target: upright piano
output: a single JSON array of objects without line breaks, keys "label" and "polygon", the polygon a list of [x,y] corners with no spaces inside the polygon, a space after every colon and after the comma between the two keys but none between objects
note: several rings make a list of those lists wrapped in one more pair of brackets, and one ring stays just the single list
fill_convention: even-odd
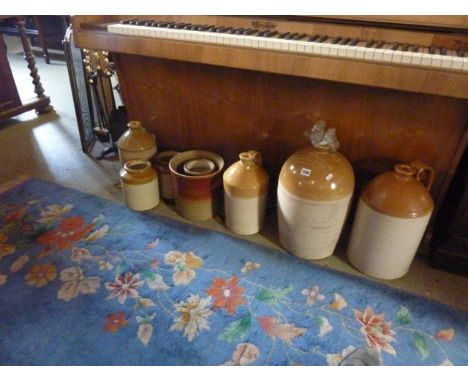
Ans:
[{"label": "upright piano", "polygon": [[221,154],[229,164],[235,160],[239,152],[250,149],[260,150],[273,180],[284,162],[294,151],[309,145],[303,133],[321,118],[329,125],[336,128],[342,151],[352,162],[358,175],[377,173],[393,163],[421,160],[431,165],[436,173],[432,191],[438,209],[467,144],[468,100],[468,16],[376,16],[320,17],[290,16],[284,17],[256,16],[76,16],[71,19],[77,47],[112,51],[125,105],[131,119],[139,120],[157,136],[159,149],[207,149]]}]

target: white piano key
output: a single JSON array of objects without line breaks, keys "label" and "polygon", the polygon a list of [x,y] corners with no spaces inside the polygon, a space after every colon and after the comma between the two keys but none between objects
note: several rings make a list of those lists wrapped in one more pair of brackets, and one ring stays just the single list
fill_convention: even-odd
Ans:
[{"label": "white piano key", "polygon": [[338,54],[338,49],[339,45],[337,44],[330,44],[330,48],[329,53],[330,56],[337,56]]},{"label": "white piano key", "polygon": [[304,53],[306,52],[306,48],[308,43],[305,41],[299,41],[297,44],[297,52]]},{"label": "white piano key", "polygon": [[459,70],[463,69],[463,58],[458,56],[455,52],[455,55],[452,55],[452,69]]},{"label": "white piano key", "polygon": [[444,68],[448,69],[452,68],[453,61],[453,57],[449,50],[446,54],[447,55],[442,55],[442,62],[441,67]]},{"label": "white piano key", "polygon": [[333,39],[331,38],[328,39],[322,43],[321,42],[320,50],[320,54],[323,55],[330,55],[330,49],[331,49],[333,44],[332,43]]},{"label": "white piano key", "polygon": [[413,53],[409,51],[405,51],[404,53],[403,51],[401,62],[403,64],[411,64],[411,62],[413,58]]},{"label": "white piano key", "polygon": [[292,40],[291,39],[288,47],[290,52],[297,52],[298,48],[298,41]]},{"label": "white piano key", "polygon": [[317,55],[321,54],[321,51],[323,43],[311,43],[313,44],[312,47],[312,53],[315,54],[319,54]]},{"label": "white piano key", "polygon": [[440,68],[442,64],[442,60],[443,56],[439,54],[433,54],[432,56],[430,65],[433,67],[438,67]]},{"label": "white piano key", "polygon": [[422,54],[421,65],[424,66],[431,66],[432,56],[429,52],[428,48],[422,48]]},{"label": "white piano key", "polygon": [[399,50],[395,50],[393,53],[392,59],[392,63],[401,63],[403,55],[404,52]]},{"label": "white piano key", "polygon": [[353,58],[357,55],[356,54],[358,47],[359,46],[355,45],[353,46],[349,46],[347,47],[345,56],[349,58]]},{"label": "white piano key", "polygon": [[380,49],[375,49],[375,51],[372,60],[379,61],[383,61],[384,50],[382,46]]},{"label": "white piano key", "polygon": [[347,52],[349,47],[348,45],[339,45],[337,49],[337,56],[342,57],[346,57]]},{"label": "white piano key", "polygon": [[393,45],[394,44],[384,44],[382,48],[383,52],[382,59],[382,61],[387,62],[391,62],[394,52],[395,51],[391,49]]},{"label": "white piano key", "polygon": [[374,60],[374,56],[376,53],[377,49],[375,48],[365,48],[365,50],[364,59],[369,60]]},{"label": "white piano key", "polygon": [[462,68],[463,70],[468,71],[468,58],[466,57],[464,57],[463,60],[463,68]]}]

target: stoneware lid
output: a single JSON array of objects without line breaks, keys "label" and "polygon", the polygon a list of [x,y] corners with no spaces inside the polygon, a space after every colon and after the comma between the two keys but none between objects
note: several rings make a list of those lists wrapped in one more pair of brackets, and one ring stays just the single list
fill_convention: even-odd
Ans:
[{"label": "stoneware lid", "polygon": [[298,197],[306,199],[322,201],[334,201],[350,195],[354,189],[354,173],[351,165],[345,157],[340,153],[336,151],[332,151],[329,146],[324,145],[322,146],[307,148],[299,151],[290,156],[284,164],[281,171],[279,180],[281,184],[289,192]]},{"label": "stoneware lid", "polygon": [[251,150],[251,151],[240,153],[239,158],[240,160],[232,165],[224,172],[223,177],[224,188],[230,193],[239,197],[257,197],[266,193],[267,192],[269,177],[267,173],[261,165],[261,155],[258,151]]},{"label": "stoneware lid", "polygon": [[397,164],[393,171],[382,174],[373,179],[364,189],[361,195],[362,200],[370,207],[384,214],[395,217],[406,218],[415,218],[427,215],[433,211],[434,204],[430,194],[422,182],[418,180],[422,170],[419,170],[411,165],[401,164]]},{"label": "stoneware lid", "polygon": [[156,145],[156,140],[154,136],[146,131],[146,129],[142,127],[139,121],[132,121],[127,124],[129,129],[122,135],[118,141],[118,147],[123,150],[128,151],[135,151],[137,152],[146,150]]}]

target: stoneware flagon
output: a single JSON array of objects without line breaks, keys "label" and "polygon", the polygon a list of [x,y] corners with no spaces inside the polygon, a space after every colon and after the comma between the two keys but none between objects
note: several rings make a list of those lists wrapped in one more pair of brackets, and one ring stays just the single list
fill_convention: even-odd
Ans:
[{"label": "stoneware flagon", "polygon": [[382,174],[373,179],[363,190],[360,197],[347,251],[347,255],[351,263],[362,272],[374,277],[382,279],[394,279],[404,276],[408,271],[421,241],[432,213],[434,206],[429,190],[432,184],[433,176],[433,168],[417,160],[410,165],[402,164],[397,164],[393,171]]},{"label": "stoneware flagon", "polygon": [[311,260],[317,260],[330,256],[334,251],[347,215],[355,183],[353,169],[347,159],[337,151],[339,144],[334,134],[334,129],[326,130],[325,121],[318,121],[308,134],[313,146],[302,150],[289,157],[282,167],[279,178],[277,194],[278,202],[278,223],[280,243],[286,250],[299,257]]},{"label": "stoneware flagon", "polygon": [[221,187],[220,175],[224,166],[224,161],[219,155],[212,152],[200,150],[192,150],[180,153],[173,157],[169,163],[175,195],[176,210],[179,215],[189,220],[200,221],[207,220],[213,217],[217,206],[217,200],[216,195],[217,189]]},{"label": "stoneware flagon", "polygon": [[165,200],[169,201],[174,199],[174,191],[172,182],[171,173],[169,167],[169,163],[172,158],[179,153],[178,151],[168,150],[167,151],[163,151],[156,154],[153,161],[153,166],[157,171],[159,184],[160,196]]},{"label": "stoneware flagon", "polygon": [[239,158],[240,160],[229,167],[223,174],[225,221],[226,227],[233,232],[242,235],[249,235],[254,234],[260,231],[263,225],[267,198],[269,176],[262,166],[262,159],[261,154],[257,151],[252,150],[240,153]]},{"label": "stoneware flagon", "polygon": [[120,175],[123,197],[125,205],[129,208],[136,211],[142,211],[149,210],[157,206],[160,200],[159,196],[158,179],[156,171],[152,167],[149,161],[138,159],[134,159],[126,162],[120,171]]},{"label": "stoneware flagon", "polygon": [[137,159],[150,160],[156,154],[157,150],[156,140],[155,136],[146,131],[139,121],[132,121],[127,124],[129,129],[121,136],[117,143],[120,161],[122,165],[132,159]]}]

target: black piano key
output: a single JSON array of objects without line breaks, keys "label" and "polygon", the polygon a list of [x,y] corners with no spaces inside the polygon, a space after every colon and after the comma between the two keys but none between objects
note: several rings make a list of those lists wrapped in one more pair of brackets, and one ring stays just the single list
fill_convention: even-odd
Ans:
[{"label": "black piano key", "polygon": [[375,43],[375,41],[373,40],[368,41],[365,45],[365,48],[371,48]]},{"label": "black piano key", "polygon": [[447,49],[445,48],[440,48],[440,54],[443,55],[447,55]]},{"label": "black piano key", "polygon": [[214,26],[215,25],[205,25],[207,24],[200,26],[198,29],[198,31],[206,31],[210,29],[210,28]]},{"label": "black piano key", "polygon": [[230,34],[236,34],[238,31],[244,29],[242,28],[234,28],[236,29],[232,29],[227,32]]},{"label": "black piano key", "polygon": [[275,30],[267,32],[264,35],[264,37],[268,37],[268,38],[278,35],[279,32],[277,31],[273,31]]},{"label": "black piano key", "polygon": [[316,42],[321,43],[327,40],[328,39],[328,35],[326,35],[319,37],[316,41]]},{"label": "black piano key", "polygon": [[287,40],[290,40],[294,37],[298,35],[298,33],[293,33],[288,35],[284,38]]},{"label": "black piano key", "polygon": [[285,39],[286,37],[290,35],[290,32],[282,32],[284,33],[280,33],[277,38],[281,39]]},{"label": "black piano key", "polygon": [[339,45],[346,45],[352,40],[349,38],[346,38],[342,39],[339,43]]},{"label": "black piano key", "polygon": [[313,42],[319,39],[320,37],[320,35],[316,34],[316,35],[309,37],[308,40],[309,42]]},{"label": "black piano key", "polygon": [[457,52],[457,56],[460,57],[464,57],[465,55],[464,49],[458,49]]},{"label": "black piano key", "polygon": [[261,30],[256,33],[255,36],[261,37],[265,35],[267,33],[271,31],[270,29],[263,29],[265,30]]},{"label": "black piano key", "polygon": [[158,22],[157,27],[161,27],[162,28],[166,27],[169,23],[170,22]]},{"label": "black piano key", "polygon": [[123,24],[130,24],[138,19],[130,19],[128,20],[121,20],[120,23]]},{"label": "black piano key", "polygon": [[419,46],[417,45],[413,45],[411,48],[411,52],[416,53],[419,51]]},{"label": "black piano key", "polygon": [[338,44],[342,39],[341,37],[337,37],[335,38],[330,42],[333,44]]},{"label": "black piano key", "polygon": [[359,39],[351,39],[351,40],[348,45],[351,46],[355,46],[359,43]]},{"label": "black piano key", "polygon": [[307,37],[307,34],[305,33],[301,33],[303,34],[299,34],[292,39],[297,41],[302,40]]},{"label": "black piano key", "polygon": [[214,26],[213,26],[209,28],[208,31],[209,32],[216,32],[216,31],[218,27]]},{"label": "black piano key", "polygon": [[393,43],[393,44],[390,49],[396,51],[400,45],[399,43]]},{"label": "black piano key", "polygon": [[375,48],[377,49],[381,49],[384,44],[384,41],[379,41],[377,42],[376,43]]},{"label": "black piano key", "polygon": [[436,48],[434,46],[430,46],[428,49],[428,53],[431,54],[436,54]]},{"label": "black piano key", "polygon": [[409,45],[407,44],[403,44],[400,49],[402,51],[406,51],[404,52],[408,51],[409,47]]},{"label": "black piano key", "polygon": [[243,35],[253,35],[257,33],[258,31],[258,29],[249,29],[245,31],[244,31]]},{"label": "black piano key", "polygon": [[241,35],[245,32],[243,31],[247,31],[249,29],[247,28],[243,27],[245,28],[239,28],[241,29],[237,30],[235,34],[237,35]]},{"label": "black piano key", "polygon": [[218,33],[227,33],[228,31],[233,29],[233,27],[228,27],[222,26],[216,29],[217,34]]}]

